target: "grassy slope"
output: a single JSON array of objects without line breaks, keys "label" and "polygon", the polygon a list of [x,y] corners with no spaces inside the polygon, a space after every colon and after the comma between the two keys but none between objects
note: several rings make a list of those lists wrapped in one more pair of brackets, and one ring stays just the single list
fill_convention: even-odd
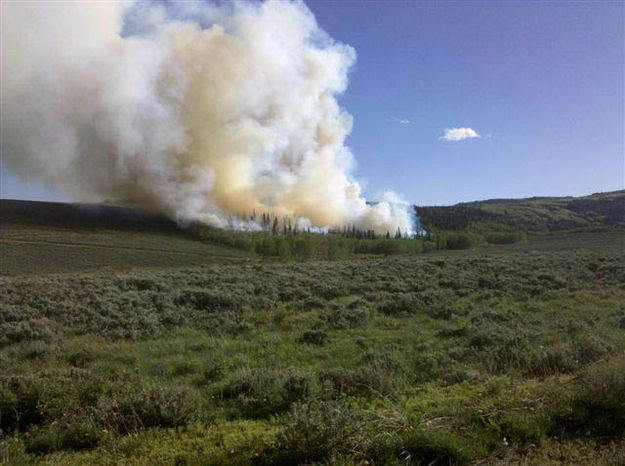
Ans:
[{"label": "grassy slope", "polygon": [[[622,230],[530,236],[526,242],[461,251],[440,251],[422,255],[299,264],[221,264],[242,259],[242,252],[188,239],[160,216],[141,216],[115,207],[103,216],[38,205],[26,210],[2,202],[0,241],[4,277],[0,277],[0,462],[23,464],[281,464],[315,461],[350,464],[458,464],[479,461],[511,464],[610,464],[623,459],[625,414],[625,257]],[[510,209],[508,202],[486,202],[481,208]]]},{"label": "grassy slope", "polygon": [[556,462],[608,464],[623,453],[625,375],[625,257],[615,234],[597,233],[593,243],[570,234],[551,251],[548,242],[490,248],[477,251],[350,261],[216,266],[106,274],[65,274],[1,279],[0,420],[4,433],[15,432],[0,442],[0,454],[9,462],[40,460],[50,464],[293,464],[299,461],[390,464],[457,464],[486,459],[491,463],[547,464]]},{"label": "grassy slope", "polygon": [[113,271],[141,268],[175,267],[246,260],[250,255],[235,249],[199,241],[185,234],[170,220],[160,215],[131,208],[93,205],[77,205],[54,203],[2,200],[0,204],[0,247],[2,251],[2,260],[0,264],[0,275],[11,275],[109,270]]},{"label": "grassy slope", "polygon": [[540,233],[579,228],[606,227],[625,227],[625,191],[606,192],[583,197],[542,197],[512,200],[504,199],[465,203],[447,207],[416,207],[417,213],[425,227],[444,230],[468,230],[483,233],[514,230],[530,233]]},{"label": "grassy slope", "polygon": [[236,262],[248,259],[249,255],[239,250],[211,244],[192,239],[176,233],[153,233],[137,231],[121,231],[101,229],[94,231],[80,231],[69,229],[30,227],[14,227],[0,229],[0,247],[2,251],[2,260],[0,264],[0,276],[40,273],[54,273],[109,270],[116,271],[140,268],[178,267],[203,264]]}]

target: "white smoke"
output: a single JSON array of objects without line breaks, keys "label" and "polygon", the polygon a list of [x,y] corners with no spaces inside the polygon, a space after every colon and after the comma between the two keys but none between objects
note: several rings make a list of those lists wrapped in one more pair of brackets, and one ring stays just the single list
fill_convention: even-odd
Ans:
[{"label": "white smoke", "polygon": [[355,59],[354,49],[331,40],[317,25],[311,13],[302,2],[229,3],[224,5],[182,2],[167,6],[121,2],[62,2],[2,3],[2,153],[10,169],[25,177],[36,177],[80,201],[95,201],[113,197],[148,204],[177,218],[227,227],[229,215],[256,212],[303,218],[318,227],[352,224],[379,232],[412,231],[411,214],[403,203],[384,201],[368,206],[352,176],[353,156],[343,142],[353,126],[351,116],[339,107],[335,96],[346,89],[348,71]]}]

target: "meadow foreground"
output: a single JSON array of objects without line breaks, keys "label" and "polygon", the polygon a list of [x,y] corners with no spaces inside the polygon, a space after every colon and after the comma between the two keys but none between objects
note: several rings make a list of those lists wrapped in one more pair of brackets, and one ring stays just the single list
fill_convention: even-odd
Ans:
[{"label": "meadow foreground", "polygon": [[625,415],[625,260],[618,236],[598,233],[594,242],[576,240],[584,236],[570,235],[568,248],[549,248],[549,242],[529,241],[525,247],[493,247],[480,250],[326,262],[202,266],[99,274],[60,274],[1,278],[0,345],[0,459],[9,464],[406,464],[584,464],[623,463]]}]

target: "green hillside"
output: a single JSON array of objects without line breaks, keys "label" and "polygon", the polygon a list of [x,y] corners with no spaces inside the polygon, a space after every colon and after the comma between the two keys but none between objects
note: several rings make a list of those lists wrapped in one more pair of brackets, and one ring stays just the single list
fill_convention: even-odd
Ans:
[{"label": "green hillside", "polygon": [[[544,235],[519,244],[464,251],[332,261],[207,265],[178,268],[137,268],[123,273],[77,273],[0,277],[0,464],[79,465],[387,465],[467,465],[623,464],[625,445],[625,250],[604,240],[616,232],[588,232],[581,234]],[[565,240],[551,241],[555,235],[571,241],[594,235],[595,245],[585,240],[561,250]],[[543,241],[543,250],[524,251],[535,239]]]},{"label": "green hillside", "polygon": [[[278,233],[229,231],[197,225],[182,228],[164,215],[148,210],[125,206],[0,200],[0,246],[3,250],[0,275],[13,275],[104,270],[123,270],[141,267],[179,267],[265,258],[287,260],[345,259],[358,256],[411,254],[443,249],[467,249],[494,244],[516,244],[534,250],[544,240],[536,238],[526,245],[524,240],[539,233],[568,234],[570,230],[589,232],[596,228],[609,230],[601,240],[620,241],[620,228],[625,227],[625,190],[576,198],[535,198],[516,200],[492,200],[460,204],[448,207],[416,207],[417,215],[429,234],[424,239],[400,239],[354,235],[350,232],[325,235],[305,233],[283,234],[280,228]],[[574,238],[573,243],[594,243],[596,237]]]},{"label": "green hillside", "polygon": [[497,199],[457,204],[453,206],[435,206],[427,207],[415,206],[416,212],[422,224],[427,230],[472,231],[478,233],[521,231],[527,233],[539,233],[584,228],[609,227],[625,227],[625,190],[605,193],[598,193],[582,197],[535,197],[524,199]]},{"label": "green hillside", "polygon": [[251,256],[244,251],[199,240],[177,226],[175,222],[160,214],[128,207],[90,204],[71,204],[9,200],[0,200],[0,247],[2,254],[0,264],[0,276],[92,271],[119,271],[140,268],[176,267],[244,261]]},{"label": "green hillside", "polygon": [[[556,199],[478,202],[483,219],[456,230],[438,230],[427,239],[362,238],[308,233],[234,232],[191,225],[184,230],[160,215],[124,207],[0,201],[0,464],[79,465],[331,465],[466,465],[625,464],[625,253],[623,229],[609,227],[603,200],[585,201],[587,224],[603,227],[546,232],[496,229],[500,217],[523,218],[518,212],[567,211]],[[478,242],[465,251],[463,241],[521,232],[528,238],[514,244],[490,245]],[[610,201],[619,195],[601,195]]]}]

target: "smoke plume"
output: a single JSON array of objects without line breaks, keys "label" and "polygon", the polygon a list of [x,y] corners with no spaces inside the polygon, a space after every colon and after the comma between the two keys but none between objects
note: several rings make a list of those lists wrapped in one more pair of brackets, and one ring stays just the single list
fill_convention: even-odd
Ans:
[{"label": "smoke plume", "polygon": [[96,201],[108,198],[122,198],[149,205],[183,221],[198,221],[217,226],[227,226],[229,216],[255,211],[300,218],[318,227],[352,224],[379,232],[412,231],[409,209],[393,196],[374,205],[367,205],[357,182],[350,176],[354,158],[343,142],[351,130],[352,118],[337,103],[336,96],[346,89],[348,70],[355,61],[355,50],[332,40],[319,28],[312,14],[302,2],[229,3],[216,5],[182,2],[171,5],[118,2],[62,2],[7,2],[2,5],[2,154],[11,170],[24,177],[34,177],[80,201]]}]

